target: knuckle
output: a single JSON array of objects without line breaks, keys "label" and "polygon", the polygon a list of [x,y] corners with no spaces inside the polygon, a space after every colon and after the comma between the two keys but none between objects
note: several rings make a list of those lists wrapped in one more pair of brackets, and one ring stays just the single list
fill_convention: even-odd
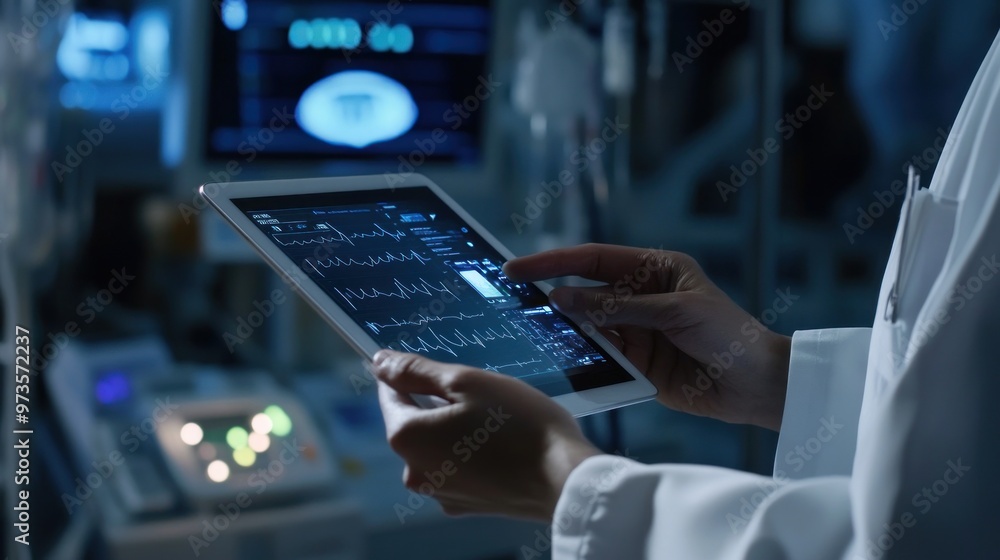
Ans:
[{"label": "knuckle", "polygon": [[616,291],[613,294],[611,299],[616,308],[625,305],[632,298],[632,294],[629,292],[623,292],[621,293]]},{"label": "knuckle", "polygon": [[676,289],[679,282],[685,278],[698,278],[702,277],[701,269],[696,259],[685,253],[668,251],[665,251],[663,257],[663,264],[657,272],[663,287],[672,290]]},{"label": "knuckle", "polygon": [[694,260],[685,254],[663,250],[648,249],[642,251],[637,254],[637,275],[640,270],[646,270],[652,278],[661,280],[670,276],[674,270],[683,267],[687,261]]},{"label": "knuckle", "polygon": [[631,296],[626,292],[621,292],[616,291],[612,292],[598,292],[592,295],[594,307],[599,308],[616,308],[627,302]]},{"label": "knuckle", "polygon": [[636,259],[640,267],[652,269],[656,269],[663,266],[667,253],[666,251],[651,249],[643,249],[636,254]]},{"label": "knuckle", "polygon": [[394,357],[391,369],[395,376],[400,376],[410,372],[416,367],[421,358],[413,354],[401,354]]},{"label": "knuckle", "polygon": [[465,367],[458,367],[447,377],[446,385],[449,390],[460,393],[468,391],[476,381],[477,373],[476,369]]},{"label": "knuckle", "polygon": [[688,254],[680,252],[666,252],[665,256],[666,264],[672,265],[672,268],[680,270],[697,266],[696,260]]}]

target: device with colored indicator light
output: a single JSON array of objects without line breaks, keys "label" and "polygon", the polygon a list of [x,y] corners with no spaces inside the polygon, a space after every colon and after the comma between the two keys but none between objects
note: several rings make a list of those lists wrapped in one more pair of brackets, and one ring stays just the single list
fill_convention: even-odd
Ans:
[{"label": "device with colored indicator light", "polygon": [[186,401],[157,431],[157,437],[172,475],[188,501],[197,506],[210,508],[221,499],[231,499],[244,491],[253,502],[278,501],[310,492],[329,489],[333,484],[335,477],[334,463],[310,417],[295,399],[279,391],[263,395],[244,396],[233,398]]}]

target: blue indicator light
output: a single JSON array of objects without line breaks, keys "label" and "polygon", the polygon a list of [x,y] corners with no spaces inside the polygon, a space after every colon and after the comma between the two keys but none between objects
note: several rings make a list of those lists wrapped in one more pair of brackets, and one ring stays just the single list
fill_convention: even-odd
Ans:
[{"label": "blue indicator light", "polygon": [[223,23],[227,28],[233,31],[237,31],[241,29],[246,25],[248,18],[248,7],[245,0],[224,0],[221,6],[221,15]]},{"label": "blue indicator light", "polygon": [[105,374],[100,377],[95,385],[95,396],[100,403],[104,405],[114,404],[126,400],[131,396],[132,390],[127,376],[124,372],[118,371],[113,371]]}]

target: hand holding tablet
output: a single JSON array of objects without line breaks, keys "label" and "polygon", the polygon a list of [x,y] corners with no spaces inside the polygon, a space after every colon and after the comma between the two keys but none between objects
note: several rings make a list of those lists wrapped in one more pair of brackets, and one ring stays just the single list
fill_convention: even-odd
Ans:
[{"label": "hand holding tablet", "polygon": [[438,361],[460,363],[515,377],[544,392],[578,417],[654,398],[657,390],[593,327],[585,329],[552,308],[547,295],[551,288],[543,283],[514,282],[503,273],[502,265],[513,256],[430,180],[414,173],[404,184],[388,189],[382,176],[235,183],[202,186],[201,194],[258,250],[267,262],[293,281],[307,301],[363,356],[371,358],[381,347],[421,355]]}]

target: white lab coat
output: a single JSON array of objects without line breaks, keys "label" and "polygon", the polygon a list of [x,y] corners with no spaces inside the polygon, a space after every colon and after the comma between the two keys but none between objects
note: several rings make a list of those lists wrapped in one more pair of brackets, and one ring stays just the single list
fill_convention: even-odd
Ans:
[{"label": "white lab coat", "polygon": [[[918,191],[912,199],[912,220],[905,239],[897,229],[872,328],[796,332],[793,337],[787,396],[773,478],[712,467],[685,465],[645,465],[613,456],[594,457],[580,465],[570,476],[555,512],[552,543],[553,558],[706,560],[713,559],[945,559],[1000,558],[1000,369],[996,352],[1000,349],[1000,117],[1000,40],[998,36],[963,106],[929,190]],[[887,299],[902,257],[901,293],[895,323],[886,318]]]}]

